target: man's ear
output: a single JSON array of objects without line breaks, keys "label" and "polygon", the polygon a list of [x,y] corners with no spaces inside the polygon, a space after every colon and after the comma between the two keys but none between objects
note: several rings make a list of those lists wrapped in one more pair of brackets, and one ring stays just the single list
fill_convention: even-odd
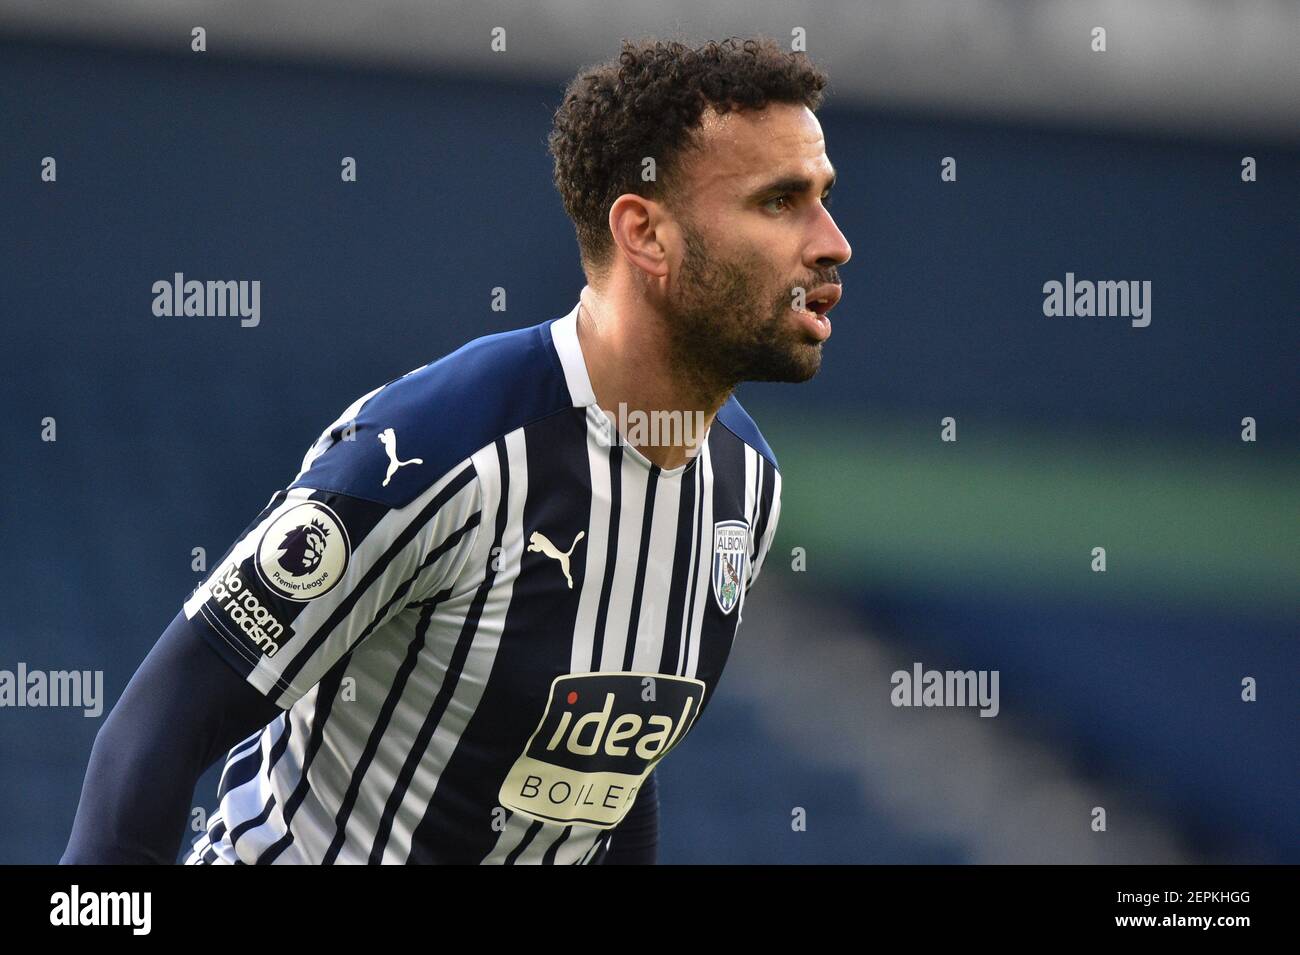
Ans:
[{"label": "man's ear", "polygon": [[613,240],[632,266],[650,280],[666,277],[670,267],[669,246],[676,232],[676,226],[661,203],[630,193],[624,193],[611,205],[608,222]]}]

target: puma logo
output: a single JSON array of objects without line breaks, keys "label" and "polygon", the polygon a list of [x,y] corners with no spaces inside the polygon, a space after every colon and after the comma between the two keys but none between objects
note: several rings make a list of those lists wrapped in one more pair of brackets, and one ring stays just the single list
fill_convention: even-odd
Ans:
[{"label": "puma logo", "polygon": [[384,487],[388,486],[391,479],[400,467],[415,464],[424,464],[423,460],[417,457],[404,461],[398,459],[396,448],[396,438],[394,429],[390,427],[381,431],[378,437],[383,444],[389,460],[386,477],[382,483]]},{"label": "puma logo", "polygon": [[569,563],[570,557],[578,542],[582,540],[585,535],[584,530],[578,533],[568,551],[562,553],[544,534],[535,530],[530,536],[527,551],[532,552],[539,552],[558,561],[568,583],[569,590],[573,588],[573,582],[570,574]]}]

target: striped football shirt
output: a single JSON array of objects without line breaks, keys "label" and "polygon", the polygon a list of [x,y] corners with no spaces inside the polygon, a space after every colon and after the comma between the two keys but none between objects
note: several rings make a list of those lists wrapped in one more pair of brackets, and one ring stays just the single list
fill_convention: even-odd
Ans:
[{"label": "striped football shirt", "polygon": [[207,829],[187,857],[187,863],[587,863],[600,861],[647,774],[689,731],[711,699],[739,626],[746,592],[758,576],[778,525],[781,480],[771,448],[733,396],[704,433],[701,450],[680,467],[662,470],[635,448],[597,404],[576,333],[577,307],[565,317],[479,339],[356,400],[312,444],[294,481],[274,495],[183,607],[188,623],[283,713],[228,753]]}]

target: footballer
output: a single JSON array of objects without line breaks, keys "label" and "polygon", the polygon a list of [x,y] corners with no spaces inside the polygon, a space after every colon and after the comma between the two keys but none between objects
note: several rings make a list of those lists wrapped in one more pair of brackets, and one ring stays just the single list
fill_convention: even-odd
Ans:
[{"label": "footballer", "polygon": [[[586,284],[567,316],[480,338],[357,399],[310,446],[295,477],[273,496],[184,605],[142,663],[96,737],[64,863],[174,863],[198,777],[224,753],[217,807],[185,859],[188,864],[464,863],[617,864],[655,862],[659,827],[655,767],[697,724],[716,687],[779,522],[782,480],[772,450],[732,392],[741,381],[805,382],[817,373],[850,247],[826,207],[835,176],[817,117],[827,79],[802,53],[786,52],[769,39],[732,39],[695,46],[655,40],[625,41],[618,58],[580,73],[567,88],[549,139],[558,190],[576,231]],[[624,414],[695,414],[702,427],[666,430],[669,440],[633,441]]]}]

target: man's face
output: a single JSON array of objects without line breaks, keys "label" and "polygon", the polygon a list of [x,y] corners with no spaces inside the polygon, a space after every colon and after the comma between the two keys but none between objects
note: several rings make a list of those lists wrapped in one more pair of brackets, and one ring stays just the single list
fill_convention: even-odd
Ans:
[{"label": "man's face", "polygon": [[745,380],[799,382],[809,380],[820,366],[822,343],[830,332],[829,321],[821,316],[834,302],[813,301],[839,282],[837,267],[850,259],[851,249],[822,202],[835,176],[826,154],[821,128],[814,114],[803,105],[773,104],[763,110],[718,114],[709,109],[697,137],[702,148],[685,153],[675,205],[683,242],[667,296],[667,317],[671,325],[675,361],[681,371],[728,387]]}]

